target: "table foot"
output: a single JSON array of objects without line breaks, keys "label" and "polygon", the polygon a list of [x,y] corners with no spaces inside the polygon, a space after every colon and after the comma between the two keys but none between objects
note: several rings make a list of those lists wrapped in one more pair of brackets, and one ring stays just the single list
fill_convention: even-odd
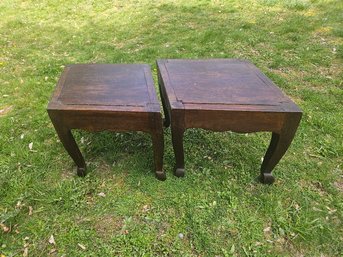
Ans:
[{"label": "table foot", "polygon": [[260,181],[264,184],[268,184],[270,185],[274,183],[275,179],[271,173],[261,173],[260,177]]},{"label": "table foot", "polygon": [[185,169],[183,168],[176,168],[174,172],[174,175],[177,177],[184,177],[185,175]]},{"label": "table foot", "polygon": [[156,178],[161,181],[165,181],[166,179],[166,175],[164,171],[156,171],[155,174]]},{"label": "table foot", "polygon": [[81,177],[85,177],[86,175],[86,167],[77,167],[77,175]]},{"label": "table foot", "polygon": [[269,147],[264,157],[261,167],[261,173],[264,177],[263,181],[270,181],[272,178],[271,172],[286,152],[290,145],[293,139],[301,118],[301,114],[297,113],[295,114],[289,114],[283,122],[283,126],[280,132],[278,133],[273,132]]}]

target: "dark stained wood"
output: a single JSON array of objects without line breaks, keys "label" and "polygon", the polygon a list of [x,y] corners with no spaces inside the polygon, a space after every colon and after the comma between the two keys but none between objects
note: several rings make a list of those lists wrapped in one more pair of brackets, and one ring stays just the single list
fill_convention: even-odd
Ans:
[{"label": "dark stained wood", "polygon": [[227,59],[188,60],[182,59],[157,60],[159,85],[165,117],[164,126],[171,125],[173,146],[176,160],[175,175],[180,176],[184,175],[183,135],[186,128],[201,128],[214,131],[232,131],[242,133],[266,131],[272,132],[272,139],[261,167],[261,178],[264,183],[273,183],[274,179],[271,172],[287,150],[294,136],[300,121],[302,113],[295,103],[288,97],[269,79],[252,64],[244,60]]},{"label": "dark stained wood", "polygon": [[156,94],[151,73],[150,66],[143,64],[77,64],[67,66],[61,76],[47,109],[52,122],[61,141],[67,151],[77,166],[78,175],[85,176],[86,165],[83,157],[71,133],[71,129],[81,129],[89,131],[141,131],[150,133],[152,137],[156,177],[162,181],[166,178],[163,168],[163,138],[162,119],[160,111],[160,106]]}]

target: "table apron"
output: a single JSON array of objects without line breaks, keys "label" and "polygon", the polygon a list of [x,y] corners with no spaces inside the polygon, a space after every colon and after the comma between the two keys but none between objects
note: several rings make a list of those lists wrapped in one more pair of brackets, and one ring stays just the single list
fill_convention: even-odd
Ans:
[{"label": "table apron", "polygon": [[60,122],[64,126],[69,129],[81,129],[89,131],[103,131],[107,130],[112,131],[136,131],[151,132],[155,130],[155,114],[157,117],[161,113],[138,113],[124,112],[106,113],[88,112],[66,111],[49,111],[49,115]]},{"label": "table apron", "polygon": [[282,130],[283,125],[287,117],[288,113],[270,112],[251,112],[223,111],[207,111],[203,110],[199,111],[195,110],[187,110],[185,113],[185,128],[201,128],[214,131],[230,131],[242,133],[256,132],[265,131],[269,131],[273,132],[278,133]]}]

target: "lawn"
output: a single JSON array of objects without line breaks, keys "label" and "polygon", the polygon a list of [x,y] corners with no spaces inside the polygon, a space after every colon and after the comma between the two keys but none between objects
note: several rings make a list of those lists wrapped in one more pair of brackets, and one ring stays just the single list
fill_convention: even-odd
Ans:
[{"label": "lawn", "polygon": [[[342,256],[343,246],[343,1],[339,0],[173,0],[67,1],[47,0],[37,1],[1,0],[0,6],[0,256],[257,256]],[[270,186],[260,184],[257,179],[260,163],[270,139],[269,133],[241,134],[228,132],[216,133],[192,128],[185,133],[186,177],[179,179],[173,176],[174,159],[169,128],[165,130],[165,151],[164,166],[168,179],[162,183],[154,178],[151,142],[149,135],[142,133],[90,133],[79,131],[73,131],[88,164],[88,175],[84,178],[77,177],[75,166],[59,141],[47,114],[46,107],[64,65],[74,63],[149,63],[157,83],[155,60],[159,58],[247,58],[258,67],[301,107],[304,113],[302,121],[291,147],[274,171],[276,182]]]}]

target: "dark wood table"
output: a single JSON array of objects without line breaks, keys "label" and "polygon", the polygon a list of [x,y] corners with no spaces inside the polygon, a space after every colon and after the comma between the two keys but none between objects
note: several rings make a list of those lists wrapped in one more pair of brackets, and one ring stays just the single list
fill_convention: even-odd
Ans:
[{"label": "dark wood table", "polygon": [[80,177],[85,175],[86,165],[83,157],[71,133],[71,129],[81,129],[89,131],[141,131],[150,133],[152,138],[156,177],[163,181],[166,177],[162,168],[163,164],[163,152],[164,150],[162,120],[159,103],[157,99],[150,68],[147,64],[76,64],[67,66],[61,76],[51,100],[48,105],[48,113],[59,137],[66,150],[77,165],[77,173]]},{"label": "dark wood table", "polygon": [[252,64],[246,61],[230,59],[186,60],[179,59],[157,60],[160,91],[165,115],[165,127],[171,124],[172,140],[176,161],[175,176],[184,176],[184,161],[183,136],[186,128],[201,128],[214,131],[231,131],[243,133],[265,131],[272,131],[272,138],[261,167],[261,181],[269,184],[275,182],[271,172],[287,150],[294,136],[303,113],[292,100],[283,94],[278,87]]}]

